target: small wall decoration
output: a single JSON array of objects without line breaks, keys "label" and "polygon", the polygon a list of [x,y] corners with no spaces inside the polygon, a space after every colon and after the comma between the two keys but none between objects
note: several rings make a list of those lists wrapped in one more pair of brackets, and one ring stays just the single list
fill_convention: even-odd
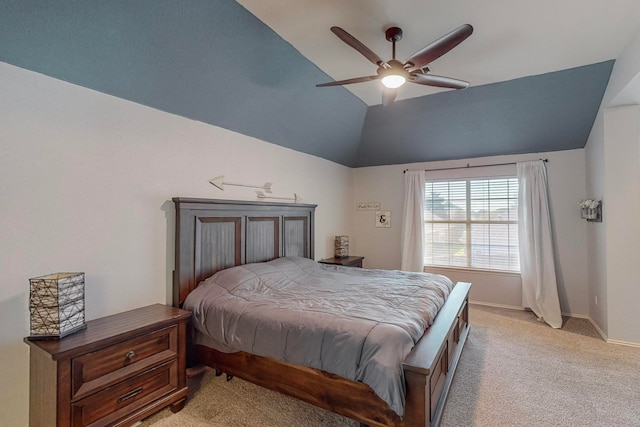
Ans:
[{"label": "small wall decoration", "polygon": [[389,211],[376,211],[376,227],[389,228],[391,227],[391,212]]},{"label": "small wall decoration", "polygon": [[29,279],[30,283],[30,339],[58,339],[85,328],[85,306],[84,283],[84,273],[58,273]]},{"label": "small wall decoration", "polygon": [[301,198],[298,194],[294,193],[293,197],[289,197],[269,196],[265,195],[262,191],[256,191],[258,200],[259,199],[271,199],[286,200],[290,200],[296,202],[294,203],[298,203],[302,200]]},{"label": "small wall decoration", "polygon": [[339,236],[335,236],[334,251],[334,255],[341,258],[349,256],[349,237],[345,235],[341,235]]},{"label": "small wall decoration", "polygon": [[591,222],[602,222],[602,203],[600,200],[587,199],[579,201],[578,205],[581,211],[581,218]]},{"label": "small wall decoration", "polygon": [[356,209],[359,210],[380,210],[381,206],[381,202],[358,202],[360,203],[356,203]]},{"label": "small wall decoration", "polygon": [[233,186],[237,186],[263,189],[267,193],[271,193],[271,183],[266,183],[261,186],[255,185],[243,184],[228,182],[224,182],[224,176],[218,176],[210,181],[211,184],[224,191],[224,186],[226,185]]}]

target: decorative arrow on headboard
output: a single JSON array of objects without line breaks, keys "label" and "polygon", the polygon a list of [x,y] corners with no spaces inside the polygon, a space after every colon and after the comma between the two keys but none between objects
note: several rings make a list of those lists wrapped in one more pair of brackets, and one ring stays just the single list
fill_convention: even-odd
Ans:
[{"label": "decorative arrow on headboard", "polygon": [[283,197],[269,196],[265,195],[262,191],[256,191],[258,199],[272,199],[287,200],[291,200],[295,202],[295,203],[299,203],[301,200],[300,196],[295,193],[293,198],[287,197]]},{"label": "decorative arrow on headboard", "polygon": [[266,193],[271,193],[271,187],[272,183],[266,183],[262,186],[242,184],[237,183],[225,182],[224,180],[224,176],[218,176],[210,181],[211,184],[224,191],[224,186],[226,185],[233,186],[237,186],[263,189]]}]

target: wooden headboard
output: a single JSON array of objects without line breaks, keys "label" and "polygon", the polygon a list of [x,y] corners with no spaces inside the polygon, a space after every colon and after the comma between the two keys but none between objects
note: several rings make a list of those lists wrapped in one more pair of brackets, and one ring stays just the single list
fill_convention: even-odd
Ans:
[{"label": "wooden headboard", "polygon": [[242,264],[267,261],[284,256],[298,256],[314,259],[314,216],[316,205],[303,204],[184,198],[172,198],[176,208],[175,265],[173,281],[173,305],[180,308],[188,294],[203,280],[220,270]]}]

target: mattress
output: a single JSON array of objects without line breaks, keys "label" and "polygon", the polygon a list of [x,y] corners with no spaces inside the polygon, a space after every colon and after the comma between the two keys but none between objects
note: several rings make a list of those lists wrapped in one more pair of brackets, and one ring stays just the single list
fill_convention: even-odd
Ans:
[{"label": "mattress", "polygon": [[405,399],[402,361],[430,325],[453,287],[453,283],[445,276],[423,273],[413,273],[391,270],[362,269],[320,264],[305,258],[279,258],[268,262],[243,265],[220,271],[201,283],[186,299],[184,307],[193,312],[194,342],[228,353],[241,351],[313,368],[365,383],[399,415],[403,415]]}]

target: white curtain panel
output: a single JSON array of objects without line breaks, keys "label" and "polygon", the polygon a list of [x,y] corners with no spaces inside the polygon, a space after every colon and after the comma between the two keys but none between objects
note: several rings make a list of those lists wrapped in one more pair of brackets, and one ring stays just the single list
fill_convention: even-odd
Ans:
[{"label": "white curtain panel", "polygon": [[519,247],[523,295],[523,305],[530,308],[537,315],[539,320],[545,322],[555,328],[562,328],[562,318],[558,295],[553,245],[552,230],[548,203],[546,166],[543,161],[537,161],[517,163],[517,174],[519,182],[519,210],[518,215]]},{"label": "white curtain panel", "polygon": [[402,241],[401,270],[417,272],[423,272],[424,266],[423,246],[424,240],[424,216],[425,170],[417,171],[405,171],[404,182],[405,189],[404,196],[404,217],[402,225]]}]

